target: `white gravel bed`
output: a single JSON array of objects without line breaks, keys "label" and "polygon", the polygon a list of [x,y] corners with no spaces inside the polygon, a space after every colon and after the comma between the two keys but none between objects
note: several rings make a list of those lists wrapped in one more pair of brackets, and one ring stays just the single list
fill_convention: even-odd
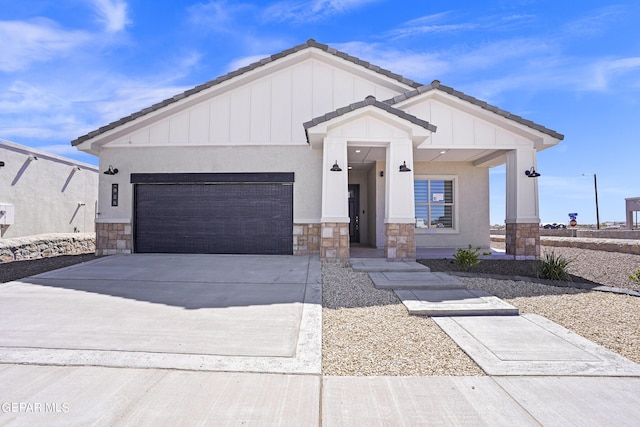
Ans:
[{"label": "white gravel bed", "polygon": [[[541,253],[553,252],[566,258],[572,260],[567,269],[569,273],[577,275],[591,281],[607,286],[636,290],[640,290],[640,283],[635,282],[628,278],[629,275],[640,269],[640,255],[583,249],[568,247],[559,247],[541,246]],[[491,248],[504,250],[504,243],[500,242],[491,242]]]},{"label": "white gravel bed", "polygon": [[375,289],[366,273],[354,272],[351,268],[335,264],[324,264],[323,269],[323,374],[337,376],[480,376],[485,374],[430,318],[408,315],[406,309],[392,291]]},{"label": "white gravel bed", "polygon": [[535,283],[518,281],[460,277],[468,288],[484,290],[519,308],[522,313],[534,313],[545,317],[586,338],[637,363],[640,363],[640,297],[551,286]]}]

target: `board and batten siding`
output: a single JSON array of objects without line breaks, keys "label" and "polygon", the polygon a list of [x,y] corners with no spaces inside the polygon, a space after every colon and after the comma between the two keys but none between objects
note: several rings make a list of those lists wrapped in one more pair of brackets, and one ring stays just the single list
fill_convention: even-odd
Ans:
[{"label": "board and batten siding", "polygon": [[108,147],[127,146],[172,145],[279,145],[306,144],[306,140],[303,123],[314,118],[361,100],[370,95],[382,100],[396,96],[396,92],[315,58],[310,58],[292,66],[278,71],[236,88],[221,88],[220,92],[202,103],[159,121],[131,134],[109,143]]}]

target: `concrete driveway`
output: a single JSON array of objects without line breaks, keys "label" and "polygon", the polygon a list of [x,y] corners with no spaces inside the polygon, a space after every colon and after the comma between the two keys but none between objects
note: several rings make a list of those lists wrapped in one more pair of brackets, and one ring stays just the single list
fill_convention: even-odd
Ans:
[{"label": "concrete driveway", "polygon": [[0,285],[0,363],[13,363],[75,365],[275,373],[321,373],[321,265],[317,258],[301,256],[258,256],[138,254],[125,256],[112,256]]}]

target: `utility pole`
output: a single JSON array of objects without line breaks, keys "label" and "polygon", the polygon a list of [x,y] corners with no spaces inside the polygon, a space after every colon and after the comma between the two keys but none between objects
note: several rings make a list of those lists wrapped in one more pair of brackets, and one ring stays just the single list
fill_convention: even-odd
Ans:
[{"label": "utility pole", "polygon": [[596,212],[596,226],[599,231],[600,228],[599,211],[598,200],[597,179],[597,177],[595,173],[591,174],[584,174],[583,172],[582,176],[584,176],[593,175],[594,181],[595,200]]}]

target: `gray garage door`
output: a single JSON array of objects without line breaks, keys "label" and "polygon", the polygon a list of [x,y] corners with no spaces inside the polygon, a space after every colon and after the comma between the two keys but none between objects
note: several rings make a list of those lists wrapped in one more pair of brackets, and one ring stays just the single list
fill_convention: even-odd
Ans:
[{"label": "gray garage door", "polygon": [[209,253],[232,254],[292,254],[293,206],[293,182],[272,182],[294,180],[292,174],[134,174],[131,181],[135,183],[135,251],[139,253]]}]

